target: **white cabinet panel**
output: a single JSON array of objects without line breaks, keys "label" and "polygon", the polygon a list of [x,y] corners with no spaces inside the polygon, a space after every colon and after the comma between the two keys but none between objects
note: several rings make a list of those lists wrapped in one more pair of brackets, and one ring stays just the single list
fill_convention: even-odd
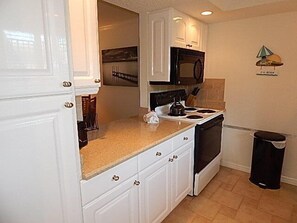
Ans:
[{"label": "white cabinet panel", "polygon": [[172,187],[171,194],[171,207],[172,209],[176,207],[192,189],[193,183],[193,153],[194,143],[192,140],[191,142],[183,146],[174,152],[173,151],[173,156],[174,162],[172,162],[172,181],[171,183]]},{"label": "white cabinet panel", "polygon": [[175,10],[173,10],[173,14],[171,24],[172,22],[172,46],[185,48],[185,47],[187,43],[187,24],[188,16]]},{"label": "white cabinet panel", "polygon": [[201,27],[200,22],[197,21],[197,20],[190,18],[189,17],[187,28],[188,29],[187,34],[187,42],[190,46],[191,49],[198,50],[202,50],[200,44],[201,46]]},{"label": "white cabinet panel", "polygon": [[167,12],[160,12],[153,15],[149,15],[149,45],[148,49],[149,53],[148,61],[149,73],[148,73],[150,81],[169,81],[170,79],[168,75],[170,68],[168,62],[170,58],[170,51],[169,26],[169,17]]},{"label": "white cabinet panel", "polygon": [[0,137],[1,145],[0,168],[1,183],[0,184],[0,222],[11,223],[81,223],[82,219],[78,167],[78,155],[75,132],[74,117],[74,108],[66,108],[63,103],[74,101],[73,97],[69,95],[56,96],[9,100],[4,100],[0,101]]},{"label": "white cabinet panel", "polygon": [[88,180],[82,180],[81,183],[82,197],[82,201],[83,205],[87,204],[88,203],[96,198],[109,191],[113,188],[119,185],[134,175],[137,174],[137,157],[134,157],[104,172],[99,175],[92,178]]},{"label": "white cabinet panel", "polygon": [[128,180],[122,183],[117,187],[111,190],[92,202],[87,205],[83,207],[84,217],[84,223],[130,223],[138,223],[138,186],[135,185],[134,182],[136,178],[136,175]]},{"label": "white cabinet panel", "polygon": [[99,62],[99,48],[98,31],[97,8],[97,0],[69,0],[70,25],[71,33],[71,43],[72,49],[73,67],[76,95],[87,94],[93,94],[97,93],[100,85]]},{"label": "white cabinet panel", "polygon": [[140,212],[140,223],[157,223],[162,221],[171,211],[170,206],[170,166],[168,163],[169,156],[168,156],[154,164],[143,171],[139,173],[140,189],[140,196],[139,200]]},{"label": "white cabinet panel", "polygon": [[0,14],[0,87],[0,99],[3,98],[50,94],[55,93],[64,93],[71,92],[72,89],[63,87],[63,81],[70,81],[66,33],[65,12],[64,2],[59,0],[46,1],[40,0],[21,1],[20,0],[1,1]]}]

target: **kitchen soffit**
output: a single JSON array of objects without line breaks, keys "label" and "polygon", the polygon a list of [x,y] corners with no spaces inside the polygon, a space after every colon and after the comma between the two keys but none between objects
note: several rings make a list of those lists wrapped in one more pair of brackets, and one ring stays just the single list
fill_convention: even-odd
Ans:
[{"label": "kitchen soffit", "polygon": [[[171,7],[175,8],[196,18],[204,22],[209,23],[214,23],[246,18],[283,13],[288,12],[297,11],[297,0],[136,0],[103,0],[110,3],[135,12],[139,13],[152,11],[164,8]],[[205,10],[209,10],[214,12],[212,16],[203,16],[199,13]]]}]

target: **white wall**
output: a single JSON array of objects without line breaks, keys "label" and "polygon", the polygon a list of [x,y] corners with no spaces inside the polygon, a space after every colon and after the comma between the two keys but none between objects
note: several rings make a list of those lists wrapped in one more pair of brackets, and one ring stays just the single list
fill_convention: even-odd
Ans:
[{"label": "white wall", "polygon": [[[100,124],[109,122],[115,120],[132,116],[138,115],[139,107],[139,87],[132,87],[110,86],[102,85],[99,91],[97,98],[97,109],[99,116],[99,122]],[[100,53],[101,57],[101,50],[115,48],[127,47],[132,46],[139,46],[138,19],[133,19],[135,20],[124,21],[121,23],[110,25],[111,26],[100,27],[99,31]]]},{"label": "white wall", "polygon": [[[225,93],[226,109],[225,124],[236,128],[225,128],[223,140],[223,163],[228,166],[248,171],[250,167],[252,148],[252,132],[248,129],[272,131],[286,134],[287,138],[287,145],[283,169],[284,180],[297,185],[297,71],[296,55],[297,49],[297,31],[296,27],[297,21],[297,13],[295,12],[234,21],[214,24],[209,25],[209,31],[208,48],[206,62],[206,78],[226,78]],[[276,54],[280,55],[284,64],[282,67],[278,67],[279,76],[273,77],[256,75],[256,71],[260,68],[255,66],[257,60],[256,55],[263,44],[270,49]],[[248,130],[241,130],[237,127],[245,128]]]}]

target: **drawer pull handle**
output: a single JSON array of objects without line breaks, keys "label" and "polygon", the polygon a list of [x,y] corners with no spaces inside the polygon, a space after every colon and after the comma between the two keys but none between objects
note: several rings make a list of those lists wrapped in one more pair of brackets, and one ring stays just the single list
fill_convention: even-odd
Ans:
[{"label": "drawer pull handle", "polygon": [[169,162],[173,162],[175,160],[173,158],[169,158]]},{"label": "drawer pull handle", "polygon": [[163,154],[160,152],[156,152],[156,156],[161,156]]},{"label": "drawer pull handle", "polygon": [[112,177],[112,180],[117,181],[119,180],[119,176],[115,175]]},{"label": "drawer pull handle", "polygon": [[184,137],[183,140],[188,140],[188,137]]},{"label": "drawer pull handle", "polygon": [[178,156],[177,155],[173,155],[173,159],[178,159]]},{"label": "drawer pull handle", "polygon": [[71,87],[72,85],[73,84],[69,81],[63,81],[63,87]]},{"label": "drawer pull handle", "polygon": [[94,79],[95,84],[96,83],[100,83],[102,81],[99,79]]},{"label": "drawer pull handle", "polygon": [[66,108],[71,108],[75,105],[71,102],[65,102],[64,105]]},{"label": "drawer pull handle", "polygon": [[134,181],[134,185],[138,186],[139,184],[140,186],[140,181],[136,180]]}]

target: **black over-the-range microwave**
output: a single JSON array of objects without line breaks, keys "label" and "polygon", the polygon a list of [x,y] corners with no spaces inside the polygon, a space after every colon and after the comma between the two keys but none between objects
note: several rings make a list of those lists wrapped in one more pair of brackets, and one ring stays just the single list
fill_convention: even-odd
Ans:
[{"label": "black over-the-range microwave", "polygon": [[203,82],[204,70],[204,66],[205,54],[204,52],[188,49],[179,48],[175,47],[171,47],[170,52],[170,82],[159,82],[150,81],[150,84],[155,85],[191,85],[198,84]]}]

